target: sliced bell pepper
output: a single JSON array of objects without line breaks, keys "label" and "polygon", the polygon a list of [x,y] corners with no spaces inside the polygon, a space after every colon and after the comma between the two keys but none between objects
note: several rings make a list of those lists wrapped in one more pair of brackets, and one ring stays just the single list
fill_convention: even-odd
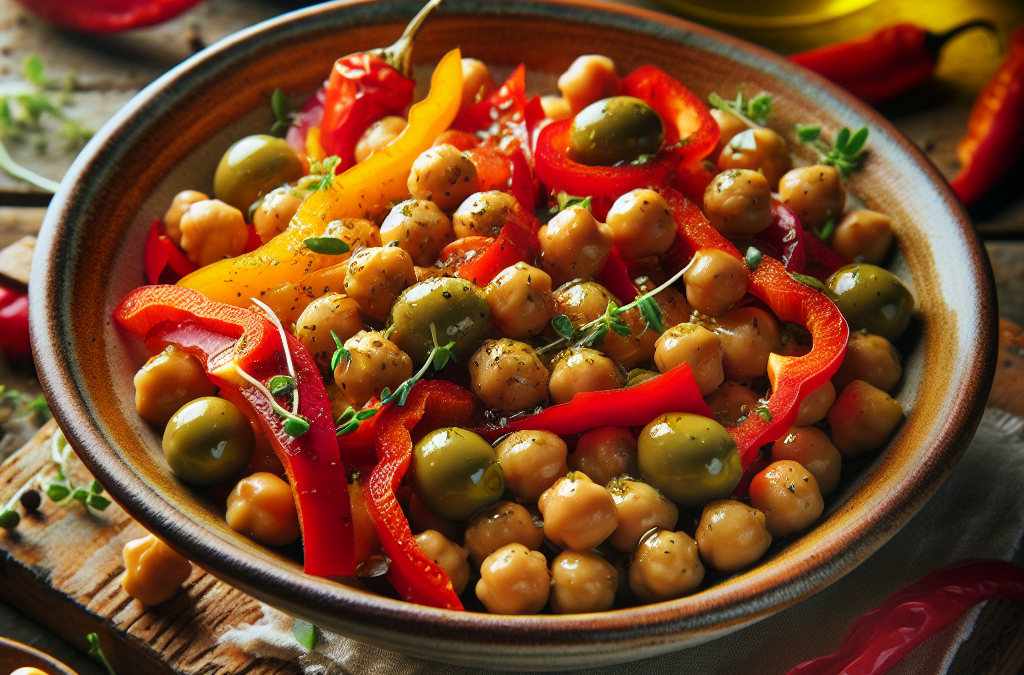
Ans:
[{"label": "sliced bell pepper", "polygon": [[9,358],[19,358],[30,354],[31,346],[29,334],[28,311],[28,297],[25,292],[0,286],[0,353]]},{"label": "sliced bell pepper", "polygon": [[[756,241],[769,247],[773,253],[769,253],[782,262],[788,272],[803,273],[806,265],[806,249],[804,231],[796,214],[787,206],[778,200],[772,199],[771,205],[772,221],[769,227],[755,236]],[[770,252],[764,249],[765,254]]]},{"label": "sliced bell pepper", "polygon": [[672,181],[672,186],[689,199],[698,204],[703,204],[704,194],[716,174],[704,166],[704,162],[696,162],[679,167]]},{"label": "sliced bell pepper", "polygon": [[242,306],[265,291],[289,282],[300,282],[307,275],[334,262],[333,256],[314,253],[303,243],[306,239],[322,235],[328,223],[338,219],[372,216],[382,210],[392,201],[407,194],[407,179],[414,161],[451,123],[458,111],[462,82],[460,52],[456,48],[443,57],[434,72],[429,95],[410,109],[408,125],[401,135],[385,148],[335,178],[331,188],[311,194],[301,205],[289,228],[255,251],[209,265],[182,279],[180,285],[199,290],[211,300]]},{"label": "sliced bell pepper", "polygon": [[661,192],[669,206],[677,226],[677,235],[670,246],[659,258],[660,264],[666,273],[673,273],[685,267],[697,251],[703,249],[718,249],[737,257],[742,257],[734,245],[713,227],[696,203],[692,202],[673,188],[662,188]]},{"label": "sliced bell pepper", "polygon": [[596,280],[600,284],[610,291],[614,296],[624,303],[632,302],[638,296],[638,292],[633,282],[633,278],[628,267],[616,247],[612,247],[601,273]]},{"label": "sliced bell pepper", "polygon": [[510,213],[497,238],[456,268],[456,276],[470,281],[479,286],[484,286],[503,270],[519,262],[524,262],[533,265],[539,252],[538,232],[541,222],[531,213],[518,204]]},{"label": "sliced bell pepper", "polygon": [[150,284],[171,283],[175,282],[182,277],[195,271],[196,267],[163,231],[163,224],[158,218],[154,218],[144,246],[144,269],[146,277]]},{"label": "sliced bell pepper", "polygon": [[377,426],[377,451],[379,459],[364,487],[367,508],[385,552],[390,558],[388,578],[403,599],[418,604],[462,611],[462,605],[445,571],[435,562],[420,551],[395,494],[410,466],[413,448],[413,434],[420,423],[427,429],[451,426],[468,427],[477,414],[478,400],[471,392],[449,381],[419,381],[412,389],[404,406],[388,404],[379,415]]},{"label": "sliced bell pepper", "polygon": [[[112,316],[125,328],[152,348],[174,343],[198,359],[222,396],[236,404],[252,421],[260,425],[285,468],[293,489],[303,536],[305,572],[316,576],[354,575],[353,536],[345,468],[340,456],[329,401],[315,362],[301,343],[287,333],[287,346],[282,345],[279,331],[269,320],[251,310],[210,301],[195,290],[172,286],[146,286],[131,292],[117,307]],[[309,424],[308,430],[297,437],[288,434],[266,395],[238,374],[239,369],[264,384],[273,376],[288,375],[284,349],[290,352],[295,371],[299,413]]]},{"label": "sliced bell pepper", "polygon": [[820,239],[815,233],[804,230],[804,239],[806,246],[806,256],[805,273],[816,278],[820,281],[825,282],[829,276],[841,267],[845,266],[846,262]]}]

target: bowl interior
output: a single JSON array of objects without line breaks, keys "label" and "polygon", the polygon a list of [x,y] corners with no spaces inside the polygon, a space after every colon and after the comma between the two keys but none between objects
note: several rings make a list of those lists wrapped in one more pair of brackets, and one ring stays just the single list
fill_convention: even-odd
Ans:
[{"label": "bowl interior", "polygon": [[0,672],[7,673],[23,667],[34,667],[49,675],[77,675],[72,670],[47,654],[21,643],[4,638],[0,638]]},{"label": "bowl interior", "polygon": [[795,123],[819,123],[829,139],[842,127],[870,127],[870,159],[847,187],[869,207],[891,215],[900,249],[889,265],[912,289],[920,307],[909,335],[901,341],[906,375],[896,396],[910,414],[888,449],[860,463],[828,502],[826,514],[811,532],[775,548],[770,559],[690,597],[667,603],[578,617],[498,617],[431,610],[379,597],[351,582],[307,577],[292,557],[255,544],[227,527],[219,504],[173,478],[162,456],[159,435],[134,413],[132,377],[146,355],[139,344],[116,330],[109,316],[121,297],[144,282],[141,251],[152,217],[161,217],[175,192],[188,188],[210,191],[215,163],[233,140],[271,127],[270,94],[278,87],[299,99],[320,84],[337,56],[392,43],[419,4],[409,2],[334,3],[294,13],[233,36],[186,62],[142,92],[97,135],[74,165],[48,213],[32,274],[32,327],[37,359],[56,417],[87,464],[131,515],[211,572],[275,606],[361,640],[423,656],[482,665],[528,667],[578,666],[636,659],[711,639],[782,609],[837,579],[885,542],[932,494],[961,455],[980,418],[994,369],[996,312],[989,264],[964,215],[941,178],[903,137],[876,114],[826,83],[753,46],[676,19],[629,8],[589,2],[447,0],[416,42],[415,61],[431,65],[451,48],[501,67],[527,63],[531,88],[544,90],[579,54],[602,52],[614,58],[622,74],[648,62],[667,70],[701,96],[770,93],[775,97],[770,124],[796,146]]}]

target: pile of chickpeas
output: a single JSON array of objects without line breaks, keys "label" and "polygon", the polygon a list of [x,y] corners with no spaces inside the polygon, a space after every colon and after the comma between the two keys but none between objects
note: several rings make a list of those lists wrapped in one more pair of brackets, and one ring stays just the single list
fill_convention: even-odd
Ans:
[{"label": "pile of chickpeas", "polygon": [[[444,142],[418,156],[408,179],[408,197],[374,219],[332,221],[323,235],[347,241],[352,250],[302,282],[272,289],[262,298],[316,359],[337,416],[403,384],[425,362],[437,339],[452,343],[458,372],[493,420],[571,401],[577,393],[631,387],[687,362],[714,418],[682,413],[662,414],[640,430],[605,426],[566,439],[544,430],[517,431],[492,444],[468,429],[432,429],[416,442],[409,473],[399,496],[422,551],[444,568],[459,594],[475,579],[475,596],[488,612],[512,614],[591,612],[682,597],[701,588],[707,568],[724,575],[750,567],[777,541],[808,529],[822,514],[825,498],[838,487],[842,461],[884,447],[903,419],[902,407],[890,395],[901,382],[901,356],[893,344],[909,323],[914,299],[897,278],[881,267],[893,242],[891,221],[867,209],[845,213],[846,193],[839,171],[825,164],[794,168],[785,139],[767,127],[754,127],[755,149],[729,143],[748,123],[714,109],[723,136],[712,158],[720,171],[704,194],[703,210],[714,227],[739,244],[770,226],[772,193],[794,210],[809,231],[837,221],[829,245],[850,264],[828,279],[832,297],[852,327],[846,357],[837,375],[803,400],[794,426],[770,447],[770,464],[752,479],[747,502],[730,498],[742,474],[738,450],[727,429],[756,411],[769,395],[768,355],[802,356],[812,347],[806,329],[781,322],[758,304],[747,304],[745,262],[716,249],[699,250],[679,283],[655,295],[666,330],[659,335],[634,308],[619,317],[632,329],[628,338],[611,332],[598,345],[549,348],[558,339],[550,320],[561,313],[577,328],[604,315],[609,303],[625,304],[597,281],[613,246],[629,265],[640,291],[650,291],[669,278],[658,259],[673,243],[677,228],[666,201],[655,189],[635,189],[616,198],[603,223],[582,205],[559,210],[539,230],[539,258],[507,267],[482,288],[456,276],[449,261],[438,258],[464,237],[496,237],[518,202],[505,191],[482,191],[471,156]],[[282,546],[300,537],[291,491],[262,431],[215,391],[196,360],[173,346],[149,360],[135,378],[137,408],[142,417],[164,429],[163,446],[171,471],[199,487],[233,483],[225,514],[230,527],[268,546]],[[294,187],[304,171],[298,156],[281,140],[259,135],[235,143],[218,166],[213,198],[192,190],[176,195],[164,219],[169,236],[200,266],[244,251],[247,213],[263,242],[287,228],[304,196]],[[588,147],[569,148],[577,161],[630,161],[626,154],[664,137],[657,115],[620,99],[614,62],[604,56],[582,56],[557,80],[561,95],[542,98],[549,119],[574,119],[573,138],[588,138]],[[360,482],[349,485],[360,569],[379,568],[383,553],[364,503]],[[405,126],[404,118],[390,116],[369,127],[355,150],[359,162],[394,139]],[[484,63],[464,58],[464,107],[493,92],[495,82]],[[643,143],[622,143],[620,111],[641,114]],[[349,353],[332,370],[333,331]]]}]

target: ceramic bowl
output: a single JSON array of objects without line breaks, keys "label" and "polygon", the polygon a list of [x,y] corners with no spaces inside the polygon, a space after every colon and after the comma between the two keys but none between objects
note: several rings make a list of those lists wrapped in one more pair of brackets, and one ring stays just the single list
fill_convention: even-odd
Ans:
[{"label": "ceramic bowl", "polygon": [[906,355],[904,381],[896,395],[910,414],[893,442],[847,478],[813,531],[778,546],[761,564],[680,600],[593,615],[509,617],[435,610],[385,598],[345,583],[305,576],[295,561],[230,531],[217,504],[173,478],[162,457],[159,436],[134,413],[132,376],[145,357],[137,343],[115,330],[110,317],[117,300],[143,282],[141,250],[152,216],[161,215],[177,190],[210,186],[216,161],[233,140],[270,127],[269,95],[278,87],[298,95],[318,87],[337,56],[392,43],[420,3],[396,2],[337,2],[298,11],[245,30],[196,55],[142,91],[95,136],[68,173],[47,214],[36,253],[31,286],[31,322],[36,359],[54,414],[87,465],[131,515],[208,571],[271,605],[358,640],[432,659],[521,670],[578,667],[640,659],[720,637],[802,600],[844,575],[888,540],[932,495],[960,457],[981,418],[994,370],[997,313],[991,272],[983,248],[946,183],[916,148],[875,112],[827,82],[758,47],[681,20],[643,10],[587,0],[448,0],[428,22],[414,51],[417,62],[431,64],[453,46],[493,64],[513,66],[523,60],[535,75],[561,73],[578,55],[600,51],[614,58],[623,74],[646,62],[665,68],[700,95],[768,92],[774,96],[771,125],[791,139],[796,122],[821,124],[829,139],[843,126],[871,128],[869,160],[848,186],[866,205],[892,216],[900,250],[889,266],[913,289],[919,308],[911,334],[900,345]]},{"label": "ceramic bowl", "polygon": [[77,675],[74,671],[45,653],[21,643],[5,638],[0,638],[0,673],[6,674],[24,667],[34,667],[49,675]]}]

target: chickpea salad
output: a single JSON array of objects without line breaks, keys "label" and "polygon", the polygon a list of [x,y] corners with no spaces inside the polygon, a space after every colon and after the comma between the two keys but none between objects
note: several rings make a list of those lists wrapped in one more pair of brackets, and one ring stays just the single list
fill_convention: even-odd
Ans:
[{"label": "chickpea salad", "polygon": [[912,318],[913,295],[883,264],[893,248],[893,224],[885,214],[847,207],[846,179],[862,163],[868,131],[841,130],[829,145],[816,125],[799,126],[791,135],[819,155],[818,164],[795,167],[787,140],[771,126],[770,96],[701,99],[665,71],[646,65],[624,76],[606,56],[582,55],[558,79],[558,95],[528,96],[524,66],[499,85],[486,64],[453,50],[436,65],[426,98],[415,103],[408,50],[433,1],[393,47],[339,58],[321,88],[297,111],[279,89],[270,100],[277,120],[270,134],[241,138],[225,152],[210,184],[179,192],[152,226],[145,248],[146,284],[124,298],[113,316],[153,354],[134,378],[138,414],[162,433],[166,464],[177,478],[226,503],[226,525],[256,542],[300,556],[308,575],[354,577],[375,591],[423,605],[506,614],[584,613],[676,599],[757,563],[774,543],[812,528],[839,484],[843,463],[886,446],[905,413],[893,394],[903,377],[896,343]]}]

